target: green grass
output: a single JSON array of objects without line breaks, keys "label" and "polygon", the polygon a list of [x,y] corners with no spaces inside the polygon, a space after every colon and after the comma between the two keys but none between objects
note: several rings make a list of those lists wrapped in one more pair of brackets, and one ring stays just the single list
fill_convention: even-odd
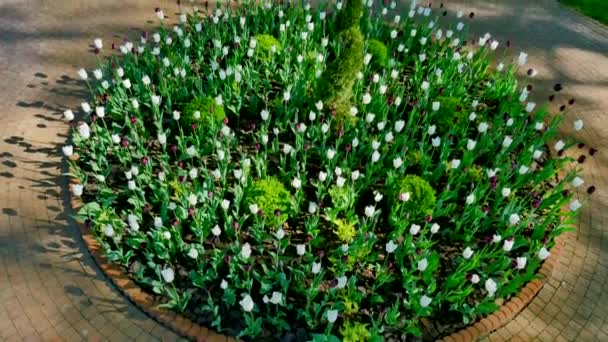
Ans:
[{"label": "green grass", "polygon": [[608,25],[608,0],[559,0],[564,4],[575,9],[580,12],[604,24]]}]

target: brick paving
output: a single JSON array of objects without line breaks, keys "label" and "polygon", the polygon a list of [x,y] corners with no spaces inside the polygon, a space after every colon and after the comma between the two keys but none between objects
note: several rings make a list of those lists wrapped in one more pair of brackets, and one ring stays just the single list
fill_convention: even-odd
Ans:
[{"label": "brick paving", "polygon": [[[83,97],[82,88],[77,80],[77,67],[95,65],[96,57],[88,51],[93,39],[99,36],[104,39],[106,49],[110,49],[112,40],[118,42],[127,31],[132,38],[139,34],[129,28],[146,28],[146,20],[155,20],[154,7],[163,2],[108,0],[90,1],[52,0],[0,0],[0,331],[0,341],[153,341],[157,340],[176,341],[178,337],[149,318],[111,287],[85,250],[76,228],[67,219],[69,212],[63,207],[67,203],[62,193],[60,146],[66,142],[67,126],[61,118],[66,105],[76,109]],[[172,16],[178,9],[174,1],[164,1],[165,14]]]},{"label": "brick paving", "polygon": [[[568,126],[562,133],[566,136],[574,136],[588,145],[585,149],[574,149],[572,156],[588,155],[588,147],[597,148],[600,152],[585,162],[584,178],[587,185],[595,185],[598,190],[581,212],[581,216],[575,232],[566,235],[565,243],[555,268],[547,283],[528,307],[515,319],[488,337],[487,341],[608,341],[608,198],[607,189],[608,162],[605,157],[608,146],[608,126],[605,121],[608,117],[608,27],[592,21],[564,7],[554,0],[447,0],[445,5],[450,12],[461,10],[466,13],[475,12],[474,19],[462,19],[470,26],[471,38],[480,36],[488,32],[505,45],[506,40],[510,40],[513,46],[505,52],[505,59],[511,59],[523,51],[529,53],[528,66],[537,69],[539,73],[531,82],[535,87],[536,100],[540,103],[546,99],[555,83],[562,83],[565,89],[557,96],[553,110],[573,97],[577,101],[568,114]],[[570,128],[570,123],[578,118],[585,120],[585,128],[575,134]],[[502,56],[503,50],[496,55]]]},{"label": "brick paving", "polygon": [[[65,142],[67,129],[61,118],[65,106],[76,107],[83,97],[76,75],[77,67],[94,65],[96,58],[86,51],[93,38],[102,37],[108,50],[112,41],[118,42],[127,31],[132,38],[138,34],[132,28],[145,29],[147,20],[154,20],[153,6],[161,5],[168,16],[180,10],[174,1],[120,0],[0,0],[0,190],[0,340],[21,341],[178,340],[177,336],[150,319],[129,303],[110,286],[86,252],[75,228],[67,218],[69,212],[64,207],[59,149]],[[503,43],[509,38],[514,45],[504,56],[510,58],[523,50],[529,53],[530,64],[540,72],[533,82],[537,94],[547,94],[555,82],[562,82],[566,89],[557,97],[560,103],[574,96],[577,101],[570,115],[585,119],[586,127],[575,136],[600,151],[595,157],[586,159],[585,183],[596,185],[599,190],[584,209],[576,231],[568,235],[557,265],[548,282],[531,304],[511,322],[488,337],[488,341],[608,341],[608,199],[606,192],[608,125],[604,121],[608,112],[608,29],[560,6],[555,0],[446,0],[446,8],[452,13],[460,9],[475,12],[475,18],[470,20],[472,33],[479,35],[488,31]],[[565,129],[564,135],[575,134]]]}]

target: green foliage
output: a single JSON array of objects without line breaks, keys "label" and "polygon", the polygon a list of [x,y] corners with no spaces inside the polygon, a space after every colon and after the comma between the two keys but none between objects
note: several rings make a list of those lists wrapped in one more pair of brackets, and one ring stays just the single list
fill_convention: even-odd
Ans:
[{"label": "green foliage", "polygon": [[372,68],[377,69],[383,69],[388,63],[388,51],[387,47],[383,43],[378,40],[374,39],[370,39],[368,42],[367,53],[372,54],[371,63]]},{"label": "green foliage", "polygon": [[364,39],[358,27],[352,27],[342,32],[341,32],[338,38],[343,47],[342,52],[338,58],[329,64],[322,78],[319,95],[325,98],[324,102],[329,104],[330,108],[336,111],[337,117],[344,119],[350,117],[349,111],[351,106],[351,101],[353,94],[352,89],[356,79],[357,73],[360,72],[363,66],[364,46]]},{"label": "green foliage", "polygon": [[344,8],[340,11],[337,17],[336,22],[336,30],[340,32],[341,31],[349,29],[355,27],[359,30],[359,22],[363,12],[363,6],[362,1],[358,0],[345,0]]},{"label": "green foliage", "polygon": [[471,178],[472,182],[478,182],[482,180],[484,173],[482,168],[478,165],[475,165],[469,169],[469,177]]},{"label": "green foliage", "polygon": [[351,242],[355,237],[357,232],[355,227],[355,223],[344,219],[338,219],[332,222],[336,225],[334,231],[340,241],[347,243]]},{"label": "green foliage", "polygon": [[188,124],[201,123],[205,125],[218,124],[222,122],[226,116],[223,105],[218,105],[215,99],[208,96],[198,97],[194,99],[185,106],[182,115],[182,120]]},{"label": "green foliage", "polygon": [[[277,227],[283,224],[288,219],[289,215],[293,210],[293,198],[291,194],[280,181],[272,177],[270,178],[254,181],[252,185],[247,192],[247,197],[246,201],[247,205],[256,204],[263,214],[266,224],[273,227]],[[280,211],[280,215],[276,215],[278,210]]]},{"label": "green foliage", "polygon": [[419,150],[411,150],[413,151],[409,151],[407,155],[407,159],[408,165],[415,166],[421,165],[420,164],[422,160],[422,152]]},{"label": "green foliage", "polygon": [[462,111],[462,107],[460,99],[455,97],[449,97],[445,96],[438,99],[440,103],[440,107],[438,111],[432,114],[433,121],[439,129],[446,129],[453,124],[456,118],[460,117]]},{"label": "green foliage", "polygon": [[601,22],[606,25],[608,25],[608,3],[604,0],[562,0],[561,2],[592,18]]},{"label": "green foliage", "polygon": [[343,336],[343,342],[363,342],[367,341],[370,337],[370,333],[365,324],[358,322],[351,323],[353,322],[348,321],[344,325],[340,330],[340,332]]},{"label": "green foliage", "polygon": [[[255,37],[257,41],[257,45],[256,52],[258,56],[261,60],[268,61],[272,58],[272,56],[280,51],[281,47],[280,43],[274,36],[267,34],[260,34]],[[275,52],[272,51],[274,46]]]},{"label": "green foliage", "polygon": [[[399,207],[412,216],[422,216],[431,214],[436,204],[435,190],[433,188],[427,181],[416,175],[408,175],[398,181],[393,191],[391,200],[397,203],[403,203]],[[409,192],[409,201],[401,202],[398,198],[400,194],[404,194]]]}]

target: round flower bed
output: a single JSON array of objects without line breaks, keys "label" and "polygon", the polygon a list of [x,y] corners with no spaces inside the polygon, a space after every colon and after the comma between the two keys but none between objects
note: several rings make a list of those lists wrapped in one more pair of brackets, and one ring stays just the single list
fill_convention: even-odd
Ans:
[{"label": "round flower bed", "polygon": [[[70,161],[71,175],[79,181],[71,190],[86,203],[77,215],[90,227],[108,259],[124,268],[141,287],[160,296],[162,305],[223,333],[257,340],[291,338],[318,341],[362,341],[428,334],[424,322],[444,326],[446,334],[496,310],[500,301],[510,297],[534,277],[558,235],[567,230],[580,204],[571,191],[584,183],[565,150],[573,143],[555,139],[565,114],[554,115],[526,100],[531,89],[518,83],[515,74],[527,61],[522,52],[516,64],[492,64],[492,53],[499,43],[487,35],[467,47],[462,23],[442,29],[428,7],[396,14],[393,3],[374,16],[359,0],[311,7],[248,4],[202,15],[196,10],[180,17],[178,25],[168,25],[160,8],[155,10],[162,23],[155,33],[143,33],[140,42],[118,45],[121,54],[102,61],[97,70],[79,72],[93,93],[92,104],[82,103],[83,119],[74,122],[73,145],[63,147],[65,155],[78,154]],[[94,41],[97,53],[105,49],[100,39]],[[68,110],[65,118],[74,121],[74,114]],[[574,120],[574,128],[581,129],[582,121]]]}]

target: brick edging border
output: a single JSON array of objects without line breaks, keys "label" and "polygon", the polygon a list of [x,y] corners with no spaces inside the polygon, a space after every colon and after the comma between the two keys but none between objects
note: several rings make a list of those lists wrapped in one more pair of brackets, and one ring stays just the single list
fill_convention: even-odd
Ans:
[{"label": "brick edging border", "polygon": [[[98,266],[119,291],[146,314],[158,322],[169,328],[177,334],[195,341],[206,342],[234,342],[239,341],[231,337],[227,337],[198,324],[181,315],[171,311],[158,308],[158,304],[151,295],[143,291],[138,285],[133,282],[120,266],[110,263],[101,251],[100,245],[94,238],[89,228],[86,228],[84,224],[77,222],[84,242],[90,254]],[[543,263],[537,274],[541,275],[543,279],[536,279],[529,282],[522,288],[518,295],[510,299],[501,306],[499,310],[490,315],[439,340],[439,342],[465,342],[474,341],[487,336],[512,320],[534,299],[547,280],[557,262],[557,258],[563,246],[563,238],[557,237],[555,246],[551,250],[551,255]],[[71,195],[71,184],[77,184],[78,180],[70,178],[69,198],[72,212],[83,205],[81,199]]]},{"label": "brick edging border", "polygon": [[[202,326],[179,314],[169,310],[159,308],[158,304],[151,295],[142,290],[126,273],[120,266],[110,263],[103,254],[100,245],[93,236],[90,229],[80,222],[76,222],[80,231],[84,242],[90,254],[97,265],[116,288],[125,296],[137,307],[150,317],[179,335],[194,341],[203,342],[237,342],[235,338],[222,335],[206,327]],[[79,198],[72,197],[71,188],[71,184],[77,184],[78,180],[70,179],[69,194],[70,203],[72,211],[76,211],[76,208],[82,207],[83,201]]]},{"label": "brick edging border", "polygon": [[504,326],[511,321],[525,308],[529,305],[543,287],[554,268],[564,243],[563,239],[561,236],[556,239],[556,245],[550,250],[551,254],[542,264],[537,274],[542,276],[542,278],[533,280],[527,283],[520,291],[517,296],[510,299],[500,307],[500,309],[492,314],[481,319],[474,324],[465,327],[438,341],[441,342],[463,342],[476,341],[491,334],[493,332]]}]

